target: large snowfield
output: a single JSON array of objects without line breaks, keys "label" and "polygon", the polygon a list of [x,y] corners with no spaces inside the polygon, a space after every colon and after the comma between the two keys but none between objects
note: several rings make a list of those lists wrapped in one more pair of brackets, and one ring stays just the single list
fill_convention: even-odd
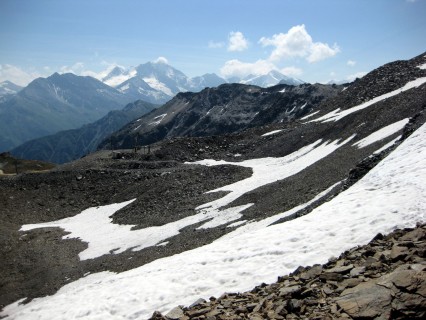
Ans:
[{"label": "large snowfield", "polygon": [[120,209],[131,203],[134,199],[122,203],[90,208],[75,216],[51,222],[26,225],[22,226],[21,231],[27,231],[35,228],[50,227],[59,227],[70,233],[63,238],[78,238],[88,243],[88,248],[78,254],[81,260],[92,259],[110,253],[120,253],[128,249],[135,251],[156,245],[169,238],[178,235],[181,229],[207,220],[199,229],[207,229],[223,225],[242,218],[241,212],[251,206],[251,203],[235,207],[221,209],[244,194],[266,184],[286,178],[297,173],[331,153],[351,140],[354,135],[344,141],[324,142],[320,140],[284,157],[255,159],[238,162],[229,162],[209,160],[205,160],[192,163],[210,166],[227,164],[243,166],[252,168],[253,172],[251,177],[209,192],[224,191],[230,191],[227,195],[216,200],[202,205],[196,208],[197,214],[159,226],[155,226],[131,231],[133,225],[123,225],[113,224],[111,216]]}]

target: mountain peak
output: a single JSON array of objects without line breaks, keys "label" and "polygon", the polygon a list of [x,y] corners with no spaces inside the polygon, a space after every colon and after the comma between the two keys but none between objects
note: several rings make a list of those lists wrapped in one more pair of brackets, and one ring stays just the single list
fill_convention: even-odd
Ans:
[{"label": "mountain peak", "polygon": [[10,81],[7,80],[0,83],[0,102],[4,102],[6,98],[12,96],[21,90],[23,87],[20,86]]}]

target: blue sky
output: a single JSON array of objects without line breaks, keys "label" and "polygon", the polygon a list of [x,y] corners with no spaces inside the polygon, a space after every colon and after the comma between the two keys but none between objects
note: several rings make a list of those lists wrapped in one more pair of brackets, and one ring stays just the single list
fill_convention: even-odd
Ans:
[{"label": "blue sky", "polygon": [[218,0],[214,1],[192,0],[118,1],[102,0],[0,0],[0,81],[10,80],[23,85],[37,76],[47,76],[56,71],[63,72],[71,71],[77,74],[98,76],[103,71],[116,64],[127,67],[134,66],[163,57],[173,66],[189,76],[193,76],[214,72],[223,76],[258,74],[274,69],[309,82],[325,82],[332,79],[343,80],[365,73],[385,63],[399,59],[408,59],[426,51],[426,0],[264,0]]}]

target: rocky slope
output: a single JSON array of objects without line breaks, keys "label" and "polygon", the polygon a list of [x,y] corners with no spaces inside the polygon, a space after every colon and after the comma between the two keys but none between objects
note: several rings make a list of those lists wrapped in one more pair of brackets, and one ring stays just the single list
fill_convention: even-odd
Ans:
[{"label": "rocky slope", "polygon": [[[180,93],[171,101],[149,114],[134,121],[120,130],[112,136],[115,148],[126,148],[133,147],[136,136],[142,145],[150,144],[165,139],[188,136],[209,136],[237,132],[252,127],[275,123],[287,122],[301,117],[320,106],[320,103],[340,93],[343,87],[321,85],[317,84],[313,85],[307,84],[296,86],[281,85],[265,89],[260,87],[237,84],[225,84],[215,88],[208,88],[199,93]],[[99,148],[109,148],[110,138],[100,144]]]},{"label": "rocky slope", "polygon": [[426,225],[411,229],[397,230],[387,235],[378,234],[368,245],[354,248],[341,254],[338,258],[331,258],[328,264],[300,267],[291,274],[278,277],[278,282],[270,284],[262,284],[248,292],[234,293],[225,293],[219,297],[212,297],[207,301],[201,298],[188,307],[176,307],[165,315],[156,311],[150,319],[163,320],[177,320],[200,319],[212,320],[221,319],[249,319],[253,320],[270,319],[413,319],[423,319],[426,315]]},{"label": "rocky slope", "polygon": [[0,153],[0,175],[7,174],[16,174],[30,172],[36,172],[47,171],[55,167],[55,164],[34,160],[28,160],[17,158],[13,156],[9,153],[5,152],[6,153]]}]

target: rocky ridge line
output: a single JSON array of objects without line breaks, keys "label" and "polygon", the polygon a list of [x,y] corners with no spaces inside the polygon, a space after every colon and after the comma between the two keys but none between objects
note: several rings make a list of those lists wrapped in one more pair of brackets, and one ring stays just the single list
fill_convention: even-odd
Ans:
[{"label": "rocky ridge line", "polygon": [[278,278],[277,283],[259,285],[249,292],[239,293],[226,293],[218,298],[212,297],[207,301],[201,298],[188,307],[179,306],[173,309],[164,316],[156,311],[150,319],[157,320],[189,320],[213,320],[248,319],[252,320],[273,319],[424,319],[426,315],[426,225],[422,224],[413,229],[397,230],[384,237],[380,232],[368,245],[353,248],[343,253],[337,258],[331,258],[327,264],[297,268],[293,273]]}]

